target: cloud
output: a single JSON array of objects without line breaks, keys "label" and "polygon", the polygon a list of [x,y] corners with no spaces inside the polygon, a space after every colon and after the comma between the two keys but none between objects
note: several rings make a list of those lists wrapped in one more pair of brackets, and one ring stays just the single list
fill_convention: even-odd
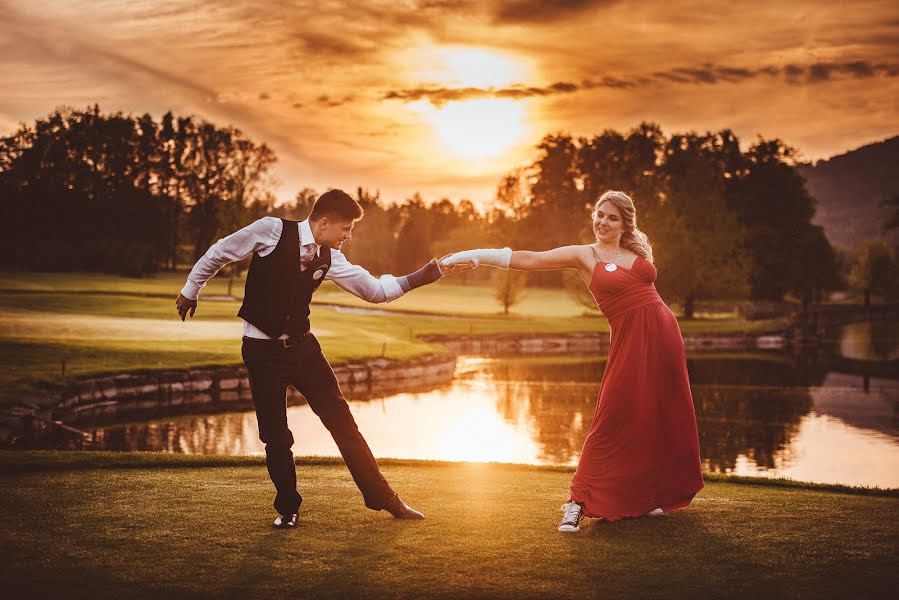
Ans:
[{"label": "cloud", "polygon": [[303,50],[311,54],[318,55],[325,55],[342,58],[358,56],[368,51],[368,49],[360,45],[332,35],[322,33],[310,32],[303,32],[296,35],[301,44]]},{"label": "cloud", "polygon": [[425,87],[396,91],[390,91],[384,94],[383,99],[388,100],[401,100],[410,102],[424,99],[439,107],[448,102],[469,100],[483,98],[507,98],[520,99],[575,92],[582,88],[578,84],[567,82],[558,82],[545,87],[510,86],[505,88],[483,88],[471,87],[461,88]]},{"label": "cloud", "polygon": [[653,77],[663,80],[688,84],[716,84],[722,82],[731,83],[754,78],[762,74],[776,74],[776,67],[772,69],[768,68],[764,70],[735,67],[720,66],[711,64],[707,64],[697,67],[678,67],[665,71],[653,73]]},{"label": "cloud", "polygon": [[453,88],[424,86],[410,89],[388,91],[383,96],[383,100],[399,100],[408,102],[426,100],[438,107],[448,102],[487,98],[509,98],[520,99],[572,93],[582,90],[598,88],[628,89],[656,84],[660,82],[689,85],[715,85],[723,83],[735,83],[764,76],[771,77],[782,75],[789,84],[814,84],[841,78],[869,78],[878,76],[893,77],[899,75],[899,64],[881,63],[872,63],[868,61],[853,61],[842,63],[815,63],[805,66],[790,64],[780,67],[771,65],[753,69],[749,68],[707,64],[697,67],[679,67],[653,73],[649,76],[640,76],[627,79],[613,76],[605,76],[598,80],[586,79],[580,83],[557,82],[548,86],[529,86],[517,85],[504,88],[479,88],[475,87]]},{"label": "cloud", "polygon": [[493,9],[493,23],[500,24],[545,23],[568,19],[592,10],[617,4],[619,0],[504,0],[496,3]]},{"label": "cloud", "polygon": [[320,106],[331,108],[340,106],[355,101],[355,96],[351,95],[347,95],[342,98],[333,98],[328,95],[321,95],[314,100]]},{"label": "cloud", "polygon": [[129,80],[143,84],[150,80],[156,85],[165,85],[191,95],[204,101],[211,101],[217,97],[217,93],[209,87],[203,85],[194,78],[127,56],[119,51],[79,40],[72,36],[56,43],[48,43],[43,31],[23,28],[10,33],[18,51],[24,54],[28,53],[40,56],[58,65],[64,65],[71,68],[86,67],[91,74],[108,77],[113,80]]},{"label": "cloud", "polygon": [[820,83],[848,77],[859,79],[872,78],[878,76],[894,77],[899,75],[899,63],[874,63],[867,61],[853,61],[842,63],[814,63],[805,67],[794,65],[788,65],[785,69],[788,82],[793,84],[810,83]]},{"label": "cloud", "polygon": [[418,9],[425,10],[435,10],[453,12],[463,9],[470,9],[474,3],[470,0],[420,0],[418,3]]},{"label": "cloud", "polygon": [[582,86],[586,89],[590,89],[598,87],[603,87],[615,89],[627,89],[639,86],[639,81],[621,79],[616,77],[608,76],[604,76],[601,80],[595,81],[588,79],[583,81]]}]

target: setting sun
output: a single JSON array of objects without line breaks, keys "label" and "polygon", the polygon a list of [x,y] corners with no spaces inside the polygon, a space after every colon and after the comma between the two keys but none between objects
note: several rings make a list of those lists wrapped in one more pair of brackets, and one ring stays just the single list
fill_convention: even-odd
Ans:
[{"label": "setting sun", "polygon": [[531,75],[531,70],[527,62],[507,54],[481,48],[461,46],[447,46],[438,48],[416,49],[403,58],[403,62],[421,66],[413,70],[413,81],[427,81],[449,87],[470,87],[485,88],[506,86],[528,80]]},{"label": "setting sun", "polygon": [[463,159],[474,160],[490,158],[501,156],[522,138],[525,131],[524,119],[525,111],[521,101],[494,99],[481,99],[449,103],[439,108],[426,104],[420,107],[423,116],[433,127],[437,137],[446,149],[452,154]]},{"label": "setting sun", "polygon": [[439,94],[410,103],[408,107],[418,113],[424,123],[428,125],[439,147],[450,157],[468,161],[478,161],[505,157],[514,146],[524,140],[527,131],[526,120],[527,112],[525,102],[517,99],[492,97],[492,92],[497,89],[515,85],[530,78],[532,70],[528,62],[507,54],[481,48],[458,46],[417,49],[403,56],[403,63],[419,65],[409,73],[413,81],[426,81],[432,90],[446,93],[442,98]]}]

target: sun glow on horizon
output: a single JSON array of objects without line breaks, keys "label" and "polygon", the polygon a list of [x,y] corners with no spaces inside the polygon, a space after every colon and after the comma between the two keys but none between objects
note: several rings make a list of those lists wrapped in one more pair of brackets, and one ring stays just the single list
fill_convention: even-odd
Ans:
[{"label": "sun glow on horizon", "polygon": [[430,127],[435,139],[446,155],[483,167],[483,160],[506,158],[512,148],[523,141],[528,131],[526,102],[518,99],[492,97],[493,90],[509,86],[529,79],[531,69],[527,62],[507,54],[487,49],[461,46],[448,46],[415,50],[409,58],[409,64],[422,65],[409,73],[416,82],[426,81],[428,86],[438,86],[447,89],[472,90],[472,96],[441,102],[420,100],[409,105]]},{"label": "sun glow on horizon", "polygon": [[464,46],[444,46],[435,48],[416,49],[402,59],[403,63],[416,65],[409,74],[415,82],[427,82],[451,88],[464,88],[468,87],[485,89],[503,87],[530,80],[532,69],[526,60],[490,49]]},{"label": "sun glow on horizon", "polygon": [[438,108],[422,102],[417,108],[424,118],[432,127],[437,138],[453,156],[472,161],[501,157],[523,138],[526,131],[525,122],[525,108],[520,101],[501,99],[482,99],[448,103]]}]

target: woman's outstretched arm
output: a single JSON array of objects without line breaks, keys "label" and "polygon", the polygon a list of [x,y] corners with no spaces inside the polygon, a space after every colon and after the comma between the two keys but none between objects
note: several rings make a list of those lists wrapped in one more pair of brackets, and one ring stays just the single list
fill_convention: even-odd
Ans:
[{"label": "woman's outstretched arm", "polygon": [[539,252],[529,251],[513,251],[509,248],[499,249],[480,249],[458,252],[446,258],[442,261],[444,265],[470,263],[474,266],[484,264],[501,268],[530,271],[535,270],[548,270],[568,268],[581,268],[584,251],[584,246],[565,246],[546,251]]},{"label": "woman's outstretched arm", "polygon": [[509,269],[531,271],[538,270],[550,270],[568,268],[578,268],[580,265],[583,246],[565,246],[546,251],[512,251]]}]

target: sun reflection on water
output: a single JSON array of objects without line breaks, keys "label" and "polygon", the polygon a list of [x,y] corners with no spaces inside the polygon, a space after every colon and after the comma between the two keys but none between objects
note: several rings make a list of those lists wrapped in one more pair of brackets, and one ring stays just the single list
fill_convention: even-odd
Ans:
[{"label": "sun reflection on water", "polygon": [[[691,377],[713,377],[715,383],[693,383],[693,394],[699,428],[701,454],[707,471],[792,478],[805,481],[899,487],[899,438],[894,411],[899,386],[895,380],[871,379],[868,390],[862,388],[859,376],[830,374],[815,378],[818,385],[727,385],[722,376],[730,364],[716,358],[710,364],[692,363]],[[595,409],[599,363],[530,363],[512,360],[462,361],[456,379],[431,391],[394,394],[367,401],[350,401],[350,409],[375,456],[434,460],[575,465]],[[264,454],[253,410],[220,414],[174,416],[153,422],[113,426],[92,430],[91,448],[118,450],[143,450],[213,454]],[[334,440],[307,404],[290,406],[287,420],[295,438],[295,455],[339,456]],[[754,366],[744,361],[733,366],[733,378],[748,377],[758,383],[781,366],[763,360]],[[793,377],[791,365],[785,365],[772,381]]]}]

